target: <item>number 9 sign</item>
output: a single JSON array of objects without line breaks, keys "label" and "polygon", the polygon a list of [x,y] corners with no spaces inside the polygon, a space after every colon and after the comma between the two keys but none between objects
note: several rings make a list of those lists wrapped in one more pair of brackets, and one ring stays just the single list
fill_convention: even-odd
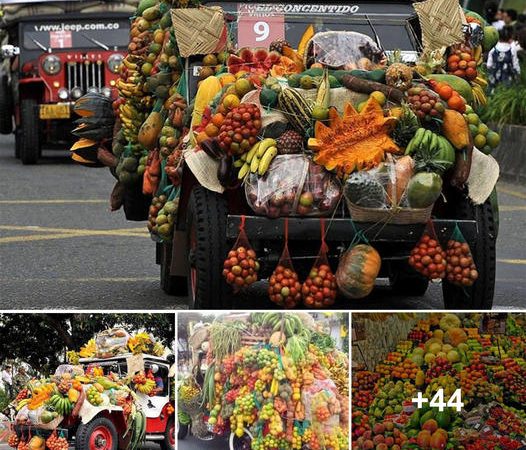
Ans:
[{"label": "number 9 sign", "polygon": [[284,15],[274,15],[254,17],[247,14],[240,14],[238,18],[238,48],[245,47],[268,47],[272,41],[279,39],[283,39],[285,34]]}]

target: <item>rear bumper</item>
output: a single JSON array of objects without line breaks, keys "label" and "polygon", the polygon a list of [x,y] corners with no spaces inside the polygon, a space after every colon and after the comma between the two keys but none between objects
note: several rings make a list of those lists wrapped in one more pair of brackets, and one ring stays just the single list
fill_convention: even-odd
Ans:
[{"label": "rear bumper", "polygon": [[[355,223],[356,230],[362,230],[371,243],[384,243],[405,245],[418,242],[425,228],[425,224],[398,225],[389,224]],[[267,241],[284,241],[284,218],[272,219],[256,216],[245,216],[245,230],[250,241],[262,240]],[[444,244],[452,234],[456,224],[458,224],[467,242],[473,244],[478,233],[477,222],[473,220],[454,220],[438,219],[433,222],[438,239]],[[292,241],[320,241],[320,218],[289,218],[289,229],[288,238]],[[327,241],[350,243],[356,235],[349,218],[338,218],[332,219],[326,218]],[[241,216],[235,215],[229,215],[227,219],[227,238],[236,239],[239,232],[239,227],[241,220]]]}]

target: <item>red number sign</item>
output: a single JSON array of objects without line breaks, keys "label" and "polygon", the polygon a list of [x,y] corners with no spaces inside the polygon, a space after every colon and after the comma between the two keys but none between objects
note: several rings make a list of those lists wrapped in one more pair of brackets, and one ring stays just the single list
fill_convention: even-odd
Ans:
[{"label": "red number sign", "polygon": [[71,31],[66,31],[63,30],[59,31],[50,31],[50,48],[72,48],[72,35]]},{"label": "red number sign", "polygon": [[238,48],[245,47],[268,47],[271,42],[278,39],[283,39],[285,35],[284,14],[278,10],[265,9],[266,5],[250,4],[238,4]]}]

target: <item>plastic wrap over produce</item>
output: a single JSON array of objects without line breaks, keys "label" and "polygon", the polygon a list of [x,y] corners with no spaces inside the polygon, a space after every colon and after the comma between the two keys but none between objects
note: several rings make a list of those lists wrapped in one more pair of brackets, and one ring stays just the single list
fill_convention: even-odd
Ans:
[{"label": "plastic wrap over produce", "polygon": [[317,217],[330,215],[337,205],[341,194],[341,188],[339,182],[328,172],[322,167],[311,162],[302,155],[280,155],[274,159],[265,177],[259,177],[255,174],[251,174],[245,186],[245,192],[248,203],[255,213],[273,218],[291,216],[313,216]]},{"label": "plastic wrap over produce", "polygon": [[365,70],[373,70],[377,68],[384,59],[385,54],[371,38],[363,34],[355,32],[331,31],[318,33],[310,41],[308,49],[308,55],[313,57],[315,61],[333,68],[342,68],[346,70],[362,69]]},{"label": "plastic wrap over produce", "polygon": [[337,389],[333,381],[329,379],[324,380],[316,380],[308,387],[303,389],[302,396],[302,401],[305,407],[305,419],[314,424],[322,424],[325,428],[325,432],[339,425],[340,421],[341,405],[336,395]]},{"label": "plastic wrap over produce", "polygon": [[110,356],[119,352],[124,352],[126,349],[127,343],[130,336],[124,329],[119,328],[115,328],[98,334],[96,338],[97,352],[97,357],[106,357]]}]

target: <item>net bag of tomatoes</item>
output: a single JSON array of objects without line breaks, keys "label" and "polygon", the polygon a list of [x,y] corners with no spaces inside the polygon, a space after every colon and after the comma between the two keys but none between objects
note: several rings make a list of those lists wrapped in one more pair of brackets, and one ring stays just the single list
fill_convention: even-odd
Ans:
[{"label": "net bag of tomatoes", "polygon": [[422,236],[417,244],[412,250],[408,261],[409,265],[422,275],[431,280],[436,280],[443,279],[446,275],[446,253],[443,249],[436,235],[432,221],[429,220]]},{"label": "net bag of tomatoes", "polygon": [[316,260],[310,271],[308,276],[302,286],[302,292],[303,304],[308,308],[322,308],[332,306],[335,302],[337,294],[337,288],[336,279],[329,264],[327,256],[328,248],[325,239],[325,220],[320,218],[321,242],[321,246]]},{"label": "net bag of tomatoes", "polygon": [[257,275],[260,266],[256,257],[256,253],[250,244],[245,231],[245,217],[244,214],[241,218],[237,240],[225,259],[223,266],[223,275],[227,283],[232,286],[235,293],[257,281]]},{"label": "net bag of tomatoes", "polygon": [[285,240],[284,247],[277,266],[269,279],[269,283],[268,294],[271,301],[279,305],[289,309],[296,307],[301,302],[301,284],[298,275],[293,266],[288,247],[288,218],[285,218],[284,233]]},{"label": "net bag of tomatoes", "polygon": [[457,224],[456,225],[452,235],[447,244],[446,255],[446,278],[449,283],[460,286],[468,287],[472,286],[477,279],[479,274],[476,268],[470,248]]},{"label": "net bag of tomatoes", "polygon": [[69,446],[69,445],[67,440],[63,435],[61,431],[60,436],[57,435],[57,431],[55,429],[51,434],[46,441],[46,447],[50,450],[68,450]]}]

